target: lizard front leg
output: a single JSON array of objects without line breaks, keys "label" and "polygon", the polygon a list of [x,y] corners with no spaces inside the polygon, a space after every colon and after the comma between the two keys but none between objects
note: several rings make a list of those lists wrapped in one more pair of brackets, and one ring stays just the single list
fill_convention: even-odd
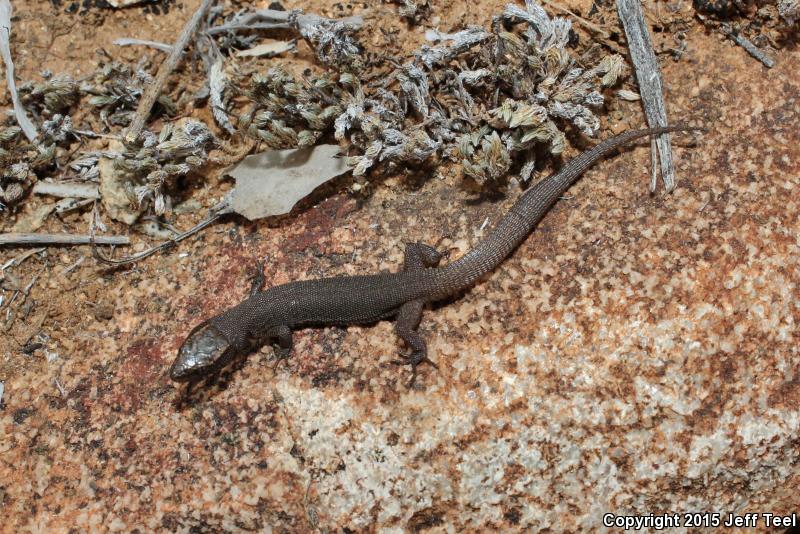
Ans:
[{"label": "lizard front leg", "polygon": [[254,269],[252,273],[247,279],[251,282],[250,291],[250,296],[254,295],[263,289],[266,281],[263,271],[264,265],[264,261],[256,260]]},{"label": "lizard front leg", "polygon": [[[439,369],[427,356],[427,345],[423,337],[418,333],[417,328],[420,322],[425,301],[418,300],[405,303],[400,309],[395,324],[395,330],[398,336],[402,338],[411,349],[411,354],[403,357],[400,363],[412,365],[412,376],[409,384],[409,388],[414,384],[417,374],[417,366],[423,363],[429,363],[432,367]],[[428,267],[436,267],[443,256],[436,249],[428,245],[417,242],[418,243],[407,243],[404,256],[404,271],[418,271]]]}]

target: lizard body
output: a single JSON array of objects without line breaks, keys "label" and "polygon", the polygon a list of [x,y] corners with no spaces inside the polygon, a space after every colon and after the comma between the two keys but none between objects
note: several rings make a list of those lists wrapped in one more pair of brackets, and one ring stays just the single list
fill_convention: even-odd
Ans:
[{"label": "lizard body", "polygon": [[201,323],[187,336],[170,370],[171,379],[178,381],[193,381],[215,372],[236,357],[269,340],[277,340],[280,355],[285,357],[291,349],[291,334],[294,329],[311,326],[365,324],[395,317],[395,331],[411,347],[411,354],[403,359],[412,366],[412,383],[419,363],[432,363],[427,357],[427,345],[417,330],[425,303],[441,300],[469,288],[484,275],[492,271],[526,238],[557,199],[594,163],[615,149],[641,137],[675,131],[700,130],[686,126],[670,126],[660,128],[631,130],[606,140],[568,162],[561,170],[538,182],[526,190],[486,237],[462,257],[445,266],[439,267],[440,254],[432,247],[418,243],[407,244],[403,271],[395,273],[334,277],[292,282],[256,292],[239,304]]}]

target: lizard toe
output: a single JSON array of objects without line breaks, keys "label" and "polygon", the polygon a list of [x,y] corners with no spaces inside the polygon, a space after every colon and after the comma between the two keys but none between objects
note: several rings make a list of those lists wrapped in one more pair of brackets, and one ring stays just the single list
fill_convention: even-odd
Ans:
[{"label": "lizard toe", "polygon": [[422,364],[427,364],[438,370],[439,369],[438,365],[428,358],[426,351],[414,351],[409,355],[401,355],[401,360],[395,360],[391,363],[398,365],[411,365],[412,375],[407,385],[410,389],[415,384],[418,372],[418,366]]}]

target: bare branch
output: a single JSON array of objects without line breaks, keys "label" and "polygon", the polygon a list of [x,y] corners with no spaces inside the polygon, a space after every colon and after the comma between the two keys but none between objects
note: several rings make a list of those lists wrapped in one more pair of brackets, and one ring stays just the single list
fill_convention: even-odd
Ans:
[{"label": "bare branch", "polygon": [[738,45],[745,49],[750,55],[762,63],[768,68],[774,67],[775,61],[769,56],[750,41],[744,37],[739,35],[727,24],[724,24],[720,27],[721,31]]},{"label": "bare branch", "polygon": [[[648,124],[652,127],[664,126],[668,124],[663,95],[663,87],[660,71],[643,14],[640,0],[617,0],[618,13],[624,28],[639,87]],[[660,157],[662,178],[667,193],[675,188],[675,173],[669,135],[664,133],[651,141],[657,149]],[[652,149],[653,172],[650,187],[651,192],[656,190],[657,164],[656,150]]]},{"label": "bare branch", "polygon": [[47,234],[25,233],[5,233],[0,235],[0,245],[29,245],[40,246],[63,245],[82,245],[94,243],[101,245],[130,245],[129,237],[124,236],[104,236],[92,237],[91,235],[79,234]]},{"label": "bare branch", "polygon": [[130,45],[151,47],[166,53],[171,53],[173,50],[173,46],[159,42],[132,38],[120,38],[113,41],[113,44],[120,46],[132,46]]},{"label": "bare branch", "polygon": [[201,5],[184,27],[180,35],[173,46],[171,52],[161,65],[153,82],[148,86],[141,99],[134,117],[125,136],[125,141],[132,144],[138,137],[167,79],[177,65],[184,49],[214,0],[204,0]]},{"label": "bare branch", "polygon": [[[119,259],[110,258],[102,253],[96,248],[93,248],[93,255],[98,261],[112,265],[123,265],[141,260],[159,251],[166,250],[172,247],[177,243],[197,233],[212,224],[223,215],[232,212],[227,202],[223,202],[212,208],[206,218],[196,225],[187,231],[176,236],[172,239],[138,253]],[[97,243],[100,244],[99,237]]]},{"label": "bare branch", "polygon": [[86,183],[56,183],[40,181],[33,186],[32,192],[36,194],[47,195],[63,198],[74,198],[99,199],[100,195],[96,184]]}]

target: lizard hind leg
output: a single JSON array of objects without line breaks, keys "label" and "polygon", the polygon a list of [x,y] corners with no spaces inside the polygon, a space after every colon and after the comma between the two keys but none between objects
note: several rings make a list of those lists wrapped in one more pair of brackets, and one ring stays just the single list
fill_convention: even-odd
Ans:
[{"label": "lizard hind leg", "polygon": [[250,297],[263,290],[266,280],[263,272],[264,266],[264,262],[256,259],[254,268],[252,272],[248,277],[248,281],[250,281]]},{"label": "lizard hind leg", "polygon": [[412,369],[412,375],[407,387],[413,387],[417,376],[417,368],[421,363],[426,363],[438,369],[437,365],[427,357],[427,345],[424,339],[417,330],[422,314],[424,303],[422,300],[408,302],[401,307],[395,323],[395,330],[398,336],[402,338],[411,349],[411,354],[406,356],[401,356],[402,360],[395,362],[401,364],[410,365]]},{"label": "lizard hind leg", "polygon": [[290,357],[293,344],[292,331],[288,326],[282,325],[271,328],[267,333],[267,338],[276,342],[273,346],[276,359],[275,367]]},{"label": "lizard hind leg", "polygon": [[423,243],[415,242],[413,243],[407,243],[404,254],[404,271],[412,271],[421,270],[428,267],[437,267],[443,255],[433,247]]}]

